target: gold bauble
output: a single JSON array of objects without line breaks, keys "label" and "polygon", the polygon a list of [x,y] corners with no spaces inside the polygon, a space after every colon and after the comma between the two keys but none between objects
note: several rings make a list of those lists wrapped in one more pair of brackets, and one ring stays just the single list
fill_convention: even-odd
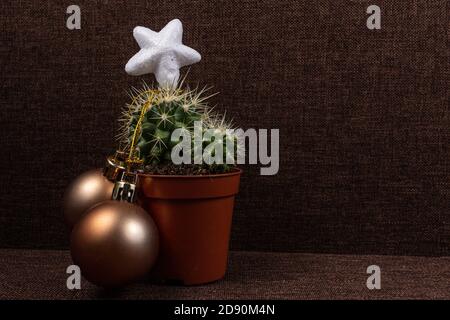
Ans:
[{"label": "gold bauble", "polygon": [[88,171],[74,180],[68,188],[65,194],[63,203],[65,220],[69,227],[72,228],[85,213],[88,209],[101,202],[111,199],[112,192],[114,185],[113,183],[103,176],[102,171],[100,169]]},{"label": "gold bauble", "polygon": [[138,206],[124,201],[111,200],[98,205],[89,210],[83,218],[77,223],[72,232],[71,239],[71,253],[74,263],[79,266],[82,274],[88,281],[103,287],[117,287],[125,285],[145,276],[149,272],[157,257],[159,249],[159,240],[158,231],[151,217],[145,210]]}]

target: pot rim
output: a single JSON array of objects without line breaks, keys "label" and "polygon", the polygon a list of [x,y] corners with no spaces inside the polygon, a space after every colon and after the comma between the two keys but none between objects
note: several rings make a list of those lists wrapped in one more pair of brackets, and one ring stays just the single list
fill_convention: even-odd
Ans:
[{"label": "pot rim", "polygon": [[180,179],[205,178],[227,177],[230,176],[239,175],[243,173],[243,170],[237,167],[234,167],[231,172],[225,173],[214,174],[196,175],[169,175],[153,174],[139,173],[138,176],[142,176],[144,178],[148,177],[155,178],[159,178],[178,179],[182,178]]}]

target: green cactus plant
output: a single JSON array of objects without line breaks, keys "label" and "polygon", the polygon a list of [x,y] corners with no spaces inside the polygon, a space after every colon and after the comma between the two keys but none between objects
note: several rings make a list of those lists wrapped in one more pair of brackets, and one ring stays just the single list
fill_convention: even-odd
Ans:
[{"label": "green cactus plant", "polygon": [[[228,172],[233,166],[225,163],[228,151],[226,142],[231,139],[236,142],[236,136],[225,133],[227,129],[232,129],[231,122],[227,122],[224,116],[220,115],[207,105],[206,100],[213,95],[206,96],[208,89],[183,89],[179,87],[175,89],[161,88],[154,90],[145,85],[141,90],[133,89],[131,94],[132,100],[126,107],[120,119],[121,124],[119,136],[120,148],[125,151],[129,151],[133,144],[133,137],[137,136],[134,142],[135,153],[145,164],[162,165],[171,163],[171,150],[180,142],[172,140],[172,134],[175,129],[181,129],[188,130],[191,134],[192,139],[191,143],[192,151],[194,147],[193,134],[195,121],[201,121],[203,133],[208,129],[213,129],[223,134],[223,141],[204,140],[202,145],[203,149],[212,143],[221,143],[224,148],[224,164],[201,165],[212,172]],[[233,154],[236,155],[236,143],[233,148]]]}]

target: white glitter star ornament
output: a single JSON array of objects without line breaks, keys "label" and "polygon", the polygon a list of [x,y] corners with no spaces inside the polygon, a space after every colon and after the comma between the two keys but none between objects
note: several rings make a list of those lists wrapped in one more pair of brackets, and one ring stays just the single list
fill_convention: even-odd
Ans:
[{"label": "white glitter star ornament", "polygon": [[173,88],[177,86],[180,75],[179,69],[184,66],[193,64],[201,60],[201,55],[195,50],[182,44],[182,38],[183,28],[180,20],[174,19],[167,24],[160,32],[156,32],[144,27],[136,26],[133,31],[133,35],[141,49],[128,62],[125,67],[125,71],[131,75],[137,76],[153,72],[160,87]]}]

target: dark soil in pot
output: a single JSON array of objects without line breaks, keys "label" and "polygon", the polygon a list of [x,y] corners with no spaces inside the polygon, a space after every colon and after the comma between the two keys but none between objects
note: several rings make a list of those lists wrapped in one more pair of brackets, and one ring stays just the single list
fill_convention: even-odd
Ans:
[{"label": "dark soil in pot", "polygon": [[144,171],[145,174],[156,175],[206,175],[228,173],[232,172],[237,169],[233,166],[227,165],[212,166],[206,165],[186,164],[176,165],[171,162],[167,163],[161,164],[150,164],[145,166]]}]

